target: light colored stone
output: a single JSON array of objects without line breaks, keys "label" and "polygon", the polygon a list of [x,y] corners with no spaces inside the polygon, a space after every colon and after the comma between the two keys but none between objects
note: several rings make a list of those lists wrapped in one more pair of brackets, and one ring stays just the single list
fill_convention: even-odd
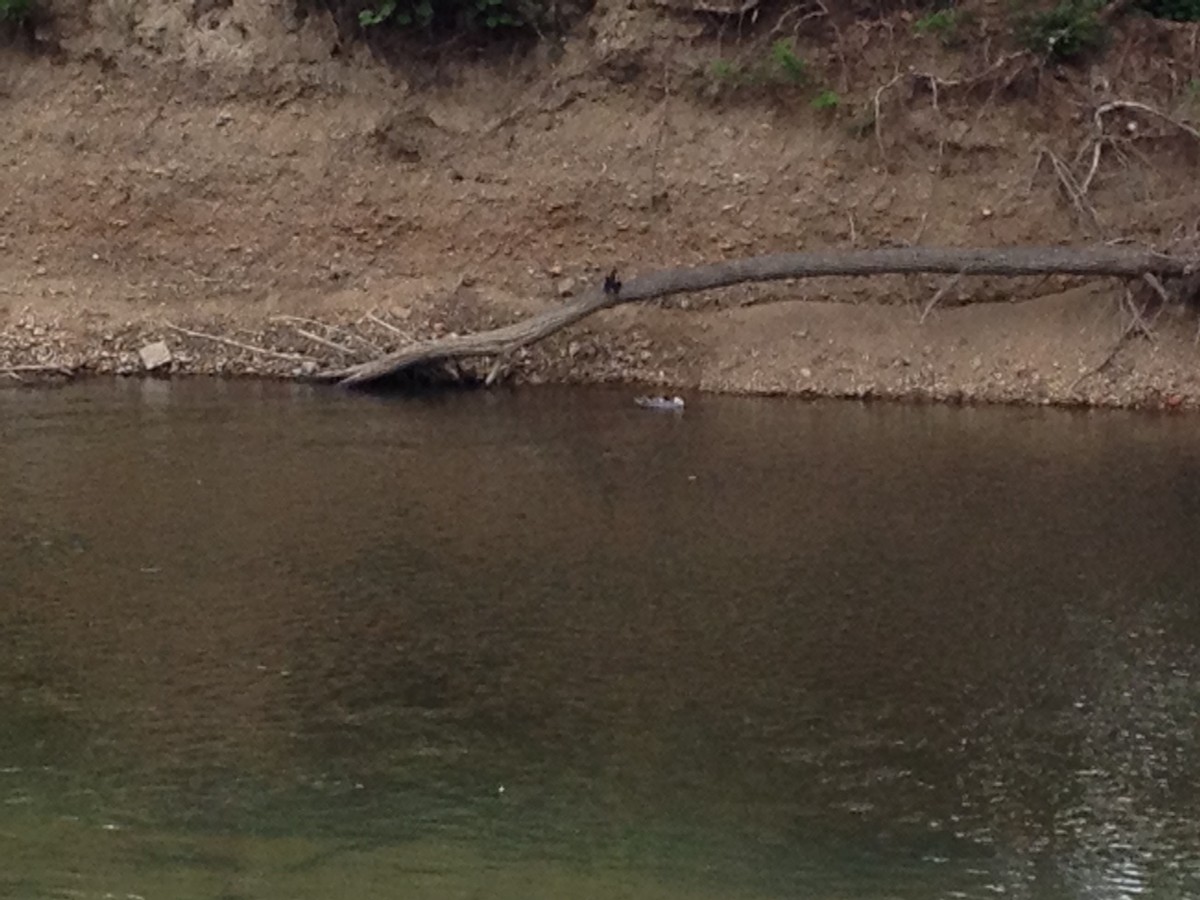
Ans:
[{"label": "light colored stone", "polygon": [[138,352],[143,368],[147,371],[154,371],[170,364],[172,360],[171,351],[165,342],[159,341],[143,346]]}]

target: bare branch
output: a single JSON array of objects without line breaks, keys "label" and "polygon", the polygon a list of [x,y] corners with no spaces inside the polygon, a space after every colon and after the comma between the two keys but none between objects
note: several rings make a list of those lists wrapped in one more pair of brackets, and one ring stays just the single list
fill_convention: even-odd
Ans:
[{"label": "bare branch", "polygon": [[317,362],[311,357],[271,350],[220,336],[188,329],[173,324],[165,321],[165,326],[179,333],[193,338],[211,341],[219,343],[246,351],[271,357],[285,360],[301,362]]}]

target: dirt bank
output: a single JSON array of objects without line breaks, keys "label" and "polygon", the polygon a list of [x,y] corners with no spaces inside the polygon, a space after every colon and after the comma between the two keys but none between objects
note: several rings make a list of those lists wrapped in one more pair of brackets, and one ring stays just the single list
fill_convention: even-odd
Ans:
[{"label": "dirt bank", "polygon": [[[1167,121],[1123,110],[1104,125],[1112,132],[1082,204],[1066,202],[1048,152],[1087,174],[1095,108],[1114,98],[1150,104],[1184,123],[1200,120],[1198,26],[1124,20],[1103,60],[1082,69],[1049,71],[982,41],[950,48],[913,32],[911,13],[839,23],[812,19],[793,38],[812,75],[805,85],[730,79],[726,69],[753,70],[778,34],[764,21],[735,41],[731,25],[650,4],[600,3],[570,36],[531,52],[395,66],[343,42],[323,15],[297,16],[289,2],[59,1],[42,50],[0,49],[0,367],[14,384],[35,365],[98,373],[143,371],[139,348],[163,340],[174,372],[305,376],[416,337],[497,324],[555,303],[614,266],[625,272],[775,250],[916,243],[957,246],[1129,239],[1164,247],[1194,238],[1200,207],[1197,142]],[[1121,284],[962,278],[922,323],[919,312],[945,282],[934,278],[878,278],[755,287],[606,313],[515,360],[513,378],[563,381],[627,380],[719,391],[892,396],[1067,403],[1200,405],[1196,319],[1183,308],[1152,311],[1151,335],[1115,343],[1130,323]],[[816,110],[811,100],[821,90],[836,93],[836,107]]]}]

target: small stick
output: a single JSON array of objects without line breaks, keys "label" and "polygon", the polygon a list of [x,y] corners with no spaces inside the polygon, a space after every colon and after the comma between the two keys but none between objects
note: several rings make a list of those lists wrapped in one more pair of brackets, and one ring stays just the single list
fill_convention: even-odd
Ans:
[{"label": "small stick", "polygon": [[190,337],[216,342],[250,352],[290,361],[307,362],[317,362],[312,357],[276,351],[240,342],[229,338],[191,330],[166,322],[166,327]]},{"label": "small stick", "polygon": [[[355,340],[365,345],[372,352],[381,353],[382,349],[366,338],[356,332],[344,327],[314,319],[290,315],[280,315],[271,317],[271,321],[309,324],[328,331],[344,335],[349,339]],[[348,353],[355,353],[351,348],[334,345],[338,349],[343,349]],[[302,335],[309,337],[307,333],[298,329]],[[315,336],[311,336],[320,343],[321,339]]]},{"label": "small stick", "polygon": [[287,322],[292,323],[300,323],[337,330],[339,330],[337,327],[320,321],[315,319],[291,315],[282,314],[270,317],[271,321]]},{"label": "small stick", "polygon": [[910,247],[919,244],[926,229],[928,218],[928,210],[922,213],[918,229],[910,242]]},{"label": "small stick", "polygon": [[502,355],[498,357],[485,379],[485,387],[490,387],[497,379],[500,376],[502,369],[507,368],[507,364],[508,360],[507,355]]},{"label": "small stick", "polygon": [[30,374],[49,373],[60,374],[69,377],[74,374],[74,370],[66,366],[54,364],[25,364],[0,367],[0,372],[18,378],[20,373]]},{"label": "small stick", "polygon": [[370,312],[364,317],[368,320],[393,333],[402,338],[407,342],[412,342],[412,336]]},{"label": "small stick", "polygon": [[1129,312],[1131,318],[1130,327],[1130,331],[1136,330],[1148,339],[1155,342],[1157,339],[1149,325],[1145,320],[1140,309],[1138,309],[1131,290],[1127,288],[1123,297],[1123,304]]},{"label": "small stick", "polygon": [[296,326],[293,326],[298,334],[316,343],[329,347],[346,355],[351,356],[356,356],[358,352],[353,349],[300,328]]},{"label": "small stick", "polygon": [[923,324],[929,314],[946,293],[955,286],[967,271],[967,269],[963,269],[946,282],[933,296],[924,308],[919,318],[919,324]]}]

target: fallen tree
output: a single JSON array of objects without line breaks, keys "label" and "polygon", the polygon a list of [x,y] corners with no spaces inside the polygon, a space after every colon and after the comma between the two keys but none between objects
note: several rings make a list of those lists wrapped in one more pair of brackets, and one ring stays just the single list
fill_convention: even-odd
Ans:
[{"label": "fallen tree", "polygon": [[1184,277],[1200,271],[1200,259],[1122,247],[1105,245],[1092,247],[1022,247],[987,249],[963,249],[914,247],[865,250],[800,252],[758,256],[690,267],[669,268],[637,276],[622,284],[612,280],[592,287],[573,300],[517,322],[487,331],[416,342],[377,358],[324,375],[345,385],[364,385],[414,368],[454,360],[492,356],[503,358],[518,349],[541,340],[597,312],[618,305],[753,282],[831,276],[866,276],[884,274],[924,274],[1021,276],[1044,275],[1112,276],[1147,279],[1161,293],[1159,279]]}]

